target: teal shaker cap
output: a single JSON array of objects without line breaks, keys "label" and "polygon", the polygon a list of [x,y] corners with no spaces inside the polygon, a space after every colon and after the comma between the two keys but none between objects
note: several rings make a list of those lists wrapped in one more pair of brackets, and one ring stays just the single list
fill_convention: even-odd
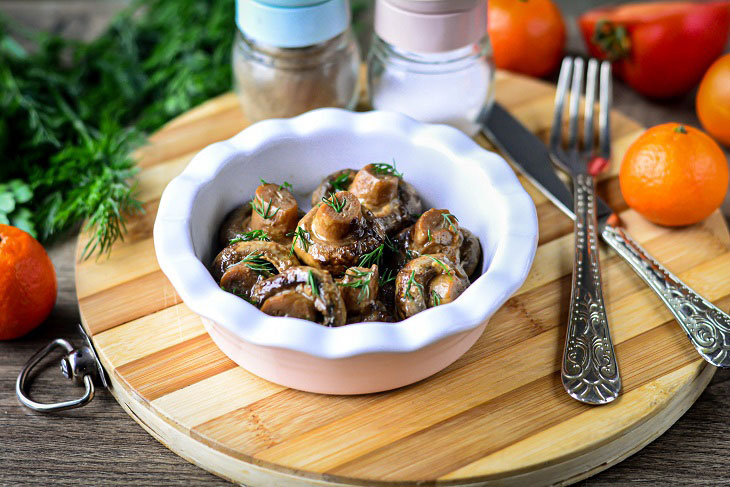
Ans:
[{"label": "teal shaker cap", "polygon": [[278,47],[301,47],[314,45],[330,40],[346,30],[350,22],[349,0],[236,0],[236,22],[240,30],[248,37],[258,42]]}]

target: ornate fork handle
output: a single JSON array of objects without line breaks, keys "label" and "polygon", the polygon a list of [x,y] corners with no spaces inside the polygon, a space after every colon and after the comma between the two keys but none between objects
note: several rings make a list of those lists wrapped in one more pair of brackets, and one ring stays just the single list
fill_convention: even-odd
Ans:
[{"label": "ornate fork handle", "polygon": [[611,401],[617,397],[621,388],[621,383],[614,350],[609,331],[602,291],[598,249],[598,236],[595,207],[596,202],[594,183],[592,176],[579,173],[574,176],[575,242],[575,257],[569,318],[562,367],[562,381],[567,392],[576,399],[591,404],[603,404]]},{"label": "ornate fork handle", "polygon": [[607,224],[602,231],[602,237],[634,270],[655,292],[667,306],[688,336],[692,344],[706,361],[718,367],[730,368],[730,316],[702,297],[659,263],[621,228]]}]

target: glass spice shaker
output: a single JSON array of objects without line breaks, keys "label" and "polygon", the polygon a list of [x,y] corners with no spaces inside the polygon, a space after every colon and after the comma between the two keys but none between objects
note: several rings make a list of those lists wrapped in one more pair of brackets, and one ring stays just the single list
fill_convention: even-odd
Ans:
[{"label": "glass spice shaker", "polygon": [[290,117],[320,107],[354,108],[359,96],[359,70],[361,58],[358,46],[350,28],[350,0],[237,0],[236,21],[238,28],[233,48],[232,59],[235,87],[246,118],[251,122],[269,118]]},{"label": "glass spice shaker", "polygon": [[487,33],[487,0],[375,0],[375,33],[368,60],[368,87],[372,108],[400,112],[422,121],[448,124],[460,129],[469,135],[475,135],[479,128],[476,120],[483,111],[489,110],[493,101],[493,87],[494,69],[491,47]]}]

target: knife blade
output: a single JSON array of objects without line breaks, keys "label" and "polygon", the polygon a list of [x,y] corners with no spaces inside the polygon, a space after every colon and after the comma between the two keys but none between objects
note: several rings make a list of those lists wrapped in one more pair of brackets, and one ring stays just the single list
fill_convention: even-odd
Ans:
[{"label": "knife blade", "polygon": [[[494,103],[492,109],[481,121],[482,130],[492,144],[513,163],[516,168],[535,186],[562,211],[572,219],[576,219],[573,210],[573,194],[566,185],[557,175],[548,149],[544,143],[498,103]],[[604,201],[599,198],[597,203],[597,216],[600,224],[604,223],[613,212]]]}]

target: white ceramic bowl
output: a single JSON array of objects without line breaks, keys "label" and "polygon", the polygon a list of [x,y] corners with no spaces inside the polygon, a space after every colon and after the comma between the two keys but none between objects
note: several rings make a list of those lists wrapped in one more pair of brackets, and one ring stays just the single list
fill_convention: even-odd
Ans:
[{"label": "white ceramic bowl", "polygon": [[[337,109],[319,109],[291,119],[268,120],[254,124],[231,139],[204,148],[164,190],[154,228],[154,242],[159,264],[187,306],[201,317],[213,340],[231,359],[254,374],[282,385],[306,391],[334,394],[356,394],[383,391],[416,382],[445,368],[469,349],[483,331],[488,319],[524,283],[536,250],[538,232],[535,206],[504,159],[483,149],[463,133],[446,126],[420,123],[396,113],[380,112],[355,113]],[[374,161],[393,162],[420,194],[425,208],[447,208],[480,239],[484,253],[482,275],[454,302],[427,310],[398,323],[366,323],[330,328],[300,319],[268,316],[247,302],[220,289],[206,268],[216,254],[214,243],[220,223],[229,211],[250,198],[261,178],[274,182],[290,181],[301,208],[310,209],[310,194],[326,175],[346,167],[359,168]]]}]

